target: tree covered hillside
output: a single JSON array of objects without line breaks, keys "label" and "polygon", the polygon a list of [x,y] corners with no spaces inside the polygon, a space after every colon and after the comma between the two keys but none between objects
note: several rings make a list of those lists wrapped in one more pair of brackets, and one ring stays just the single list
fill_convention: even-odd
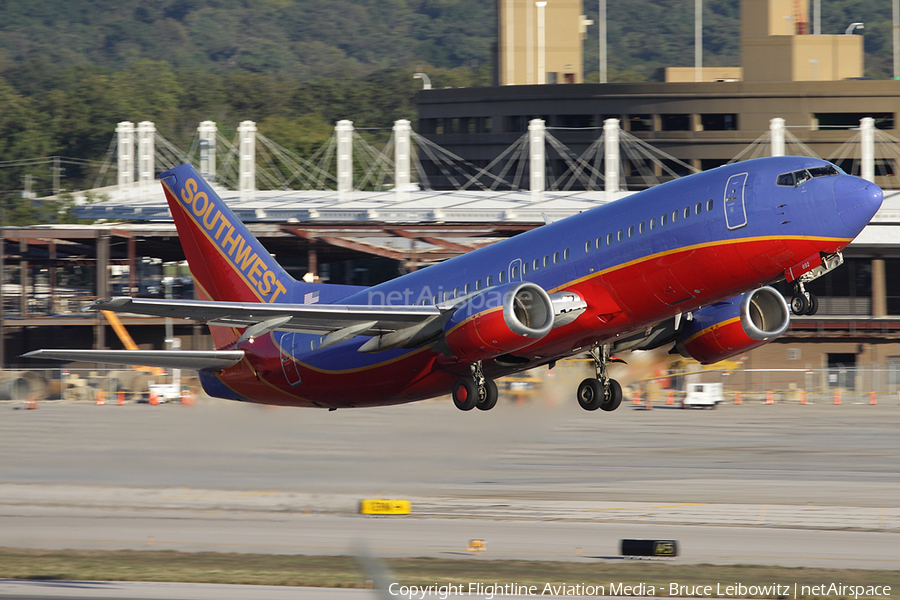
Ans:
[{"label": "tree covered hillside", "polygon": [[[427,71],[435,87],[490,85],[493,69],[491,52],[496,39],[496,8],[491,0],[0,0],[0,217],[5,224],[54,219],[53,215],[39,214],[19,196],[26,175],[32,175],[37,195],[50,193],[51,178],[48,164],[26,165],[16,161],[59,155],[86,161],[103,161],[117,122],[152,120],[161,134],[181,148],[188,148],[200,121],[213,119],[225,132],[247,118],[256,121],[262,134],[305,156],[327,140],[337,119],[351,118],[359,128],[388,127],[398,118],[416,119],[416,94],[422,83],[411,78],[415,71]],[[664,66],[691,66],[693,59],[693,3],[689,0],[635,0],[609,3],[610,80],[615,81],[653,80]],[[841,33],[852,20],[866,22],[867,75],[886,78],[891,72],[890,5],[883,0],[835,0],[823,2],[823,33]],[[740,63],[738,0],[705,0],[705,65],[735,65]],[[96,166],[67,164],[61,187],[71,190],[92,187]],[[587,80],[597,78],[597,24],[589,27],[584,49]],[[586,16],[597,21],[597,1],[585,0]]]}]

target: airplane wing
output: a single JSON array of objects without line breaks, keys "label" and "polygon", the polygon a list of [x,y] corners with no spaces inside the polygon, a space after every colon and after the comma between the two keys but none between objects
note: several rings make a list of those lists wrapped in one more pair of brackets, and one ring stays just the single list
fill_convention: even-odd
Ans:
[{"label": "airplane wing", "polygon": [[420,340],[428,325],[442,314],[439,306],[350,305],[328,304],[292,304],[150,299],[118,297],[99,300],[82,309],[93,311],[101,310],[200,321],[212,326],[246,328],[241,341],[261,336],[271,331],[278,330],[327,335],[320,347],[327,347],[357,336],[381,336],[400,333],[403,341]]},{"label": "airplane wing", "polygon": [[94,350],[42,349],[29,352],[22,356],[29,358],[104,363],[123,365],[136,365],[167,368],[199,369],[223,369],[238,363],[244,356],[243,350],[224,351],[187,351],[161,350]]}]

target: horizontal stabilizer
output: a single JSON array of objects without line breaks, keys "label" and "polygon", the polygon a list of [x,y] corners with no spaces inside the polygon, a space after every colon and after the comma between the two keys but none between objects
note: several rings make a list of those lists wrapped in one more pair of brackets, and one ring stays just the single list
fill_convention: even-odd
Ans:
[{"label": "horizontal stabilizer", "polygon": [[80,350],[58,349],[42,349],[26,353],[22,357],[42,359],[117,364],[118,365],[135,365],[166,368],[199,370],[204,369],[223,369],[238,363],[244,356],[243,350],[220,351],[180,351],[158,350]]}]

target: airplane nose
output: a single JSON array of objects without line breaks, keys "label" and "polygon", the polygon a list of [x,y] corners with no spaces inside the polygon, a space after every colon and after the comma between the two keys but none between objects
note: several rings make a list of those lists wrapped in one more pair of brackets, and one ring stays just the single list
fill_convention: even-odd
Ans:
[{"label": "airplane nose", "polygon": [[878,186],[866,180],[852,176],[842,175],[835,180],[833,192],[835,204],[838,215],[846,226],[853,231],[855,236],[866,226],[881,206],[883,198],[883,192]]}]

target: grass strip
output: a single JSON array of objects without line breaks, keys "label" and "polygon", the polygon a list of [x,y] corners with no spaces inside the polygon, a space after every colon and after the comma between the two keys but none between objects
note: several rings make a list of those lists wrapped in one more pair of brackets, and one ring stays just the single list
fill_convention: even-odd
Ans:
[{"label": "grass strip", "polygon": [[[404,585],[464,585],[467,591],[469,584],[536,586],[539,594],[547,584],[604,586],[606,595],[613,592],[612,585],[644,586],[641,595],[669,596],[671,583],[687,586],[713,586],[714,595],[718,583],[722,592],[729,585],[759,586],[790,585],[790,593],[782,596],[794,599],[794,587],[830,585],[861,586],[892,586],[891,595],[900,593],[900,571],[882,570],[806,568],[746,565],[680,565],[674,562],[652,561],[601,561],[586,559],[582,562],[553,562],[486,559],[485,555],[473,555],[454,559],[418,558],[392,558],[381,561],[393,580]],[[0,549],[0,578],[42,580],[142,581],[356,588],[367,587],[366,577],[355,558],[348,556],[268,555],[202,552],[190,553],[171,551],[53,551],[22,549]],[[798,598],[836,598],[846,596],[824,593],[797,594]],[[885,597],[862,594],[858,598]],[[779,595],[756,594],[767,598]]]}]

